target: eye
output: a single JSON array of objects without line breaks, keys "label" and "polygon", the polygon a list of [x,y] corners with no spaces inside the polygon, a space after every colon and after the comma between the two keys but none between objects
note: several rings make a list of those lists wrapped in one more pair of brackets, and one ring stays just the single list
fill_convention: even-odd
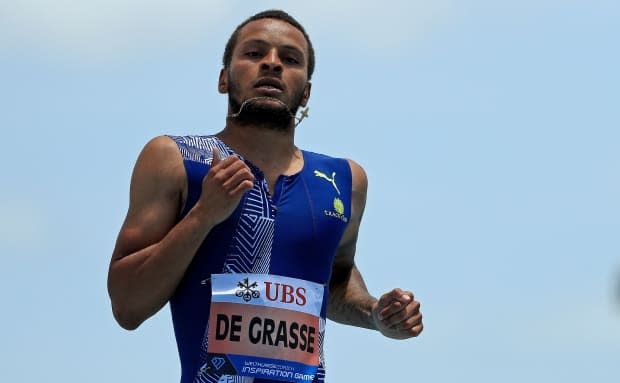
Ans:
[{"label": "eye", "polygon": [[251,50],[253,51],[249,51],[245,53],[246,56],[251,57],[260,57],[260,53],[257,51],[255,50]]},{"label": "eye", "polygon": [[284,59],[286,60],[285,61],[290,64],[299,64],[299,62],[296,58],[292,57],[288,57]]}]

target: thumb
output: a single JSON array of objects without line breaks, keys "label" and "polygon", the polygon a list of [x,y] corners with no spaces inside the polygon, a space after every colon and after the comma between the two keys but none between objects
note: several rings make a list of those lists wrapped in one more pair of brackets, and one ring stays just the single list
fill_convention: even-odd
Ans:
[{"label": "thumb", "polygon": [[377,307],[380,311],[381,310],[388,306],[393,300],[392,292],[388,292],[388,293],[383,294],[379,299],[377,303]]},{"label": "thumb", "polygon": [[212,162],[211,167],[213,167],[217,165],[221,160],[221,156],[218,148],[217,147],[213,147],[212,150]]},{"label": "thumb", "polygon": [[405,305],[409,303],[412,298],[412,294],[405,292],[399,288],[394,288],[394,289],[386,293],[381,296],[378,302],[378,306],[380,309],[386,307],[395,301],[398,301]]}]

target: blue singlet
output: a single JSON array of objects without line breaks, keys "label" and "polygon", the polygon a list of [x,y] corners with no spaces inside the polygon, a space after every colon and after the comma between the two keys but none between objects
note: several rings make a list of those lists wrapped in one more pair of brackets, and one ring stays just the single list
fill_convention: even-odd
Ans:
[{"label": "blue singlet", "polygon": [[[308,280],[325,286],[324,300],[321,312],[321,330],[317,341],[321,350],[320,365],[314,382],[323,382],[325,373],[322,349],[329,281],[333,259],[350,217],[351,195],[351,171],[348,161],[302,150],[304,162],[301,172],[291,176],[281,176],[276,183],[275,189],[271,194],[263,174],[259,169],[247,161],[255,176],[254,188],[246,193],[234,213],[225,221],[213,228],[199,249],[170,301],[171,310],[182,370],[181,383],[213,382],[276,382],[280,381],[218,375],[205,369],[208,344],[207,333],[211,296],[210,276],[219,273],[266,273]],[[236,154],[215,136],[170,136],[177,144],[183,157],[188,183],[188,196],[180,219],[195,205],[201,193],[202,180],[210,168],[213,147],[217,147],[223,158]]]}]

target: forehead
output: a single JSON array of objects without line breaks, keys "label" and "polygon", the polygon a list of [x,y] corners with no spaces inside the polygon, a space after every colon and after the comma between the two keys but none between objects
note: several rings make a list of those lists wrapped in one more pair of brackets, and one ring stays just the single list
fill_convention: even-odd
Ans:
[{"label": "forehead", "polygon": [[247,42],[255,40],[263,41],[274,46],[289,46],[296,47],[306,54],[308,51],[307,42],[303,34],[295,27],[287,22],[281,20],[268,18],[251,21],[240,29],[238,36],[237,47]]}]

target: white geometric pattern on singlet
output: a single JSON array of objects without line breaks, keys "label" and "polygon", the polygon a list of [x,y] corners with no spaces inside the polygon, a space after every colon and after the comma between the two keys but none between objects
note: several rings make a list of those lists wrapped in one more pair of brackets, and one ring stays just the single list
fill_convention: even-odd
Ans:
[{"label": "white geometric pattern on singlet", "polygon": [[254,273],[265,274],[269,272],[269,264],[273,242],[275,223],[273,214],[270,214],[270,203],[266,193],[262,192],[261,188],[256,182],[254,186],[246,195],[242,212],[224,266],[224,272],[241,273]]},{"label": "white geometric pattern on singlet", "polygon": [[[259,184],[255,183],[253,189],[248,192],[243,202],[242,214],[235,230],[222,272],[227,273],[254,273],[267,274],[269,270],[269,264],[273,241],[275,225],[273,216],[270,212],[269,200]],[[251,377],[231,376],[205,372],[206,367],[208,343],[208,322],[203,337],[201,355],[202,367],[196,376],[195,383],[220,383],[224,382],[237,383],[251,383],[255,380]]]},{"label": "white geometric pattern on singlet", "polygon": [[212,136],[168,136],[171,138],[177,143],[184,160],[188,160],[205,164],[211,165],[212,161],[212,152],[214,147],[217,147],[220,154],[220,158],[223,159],[233,154],[231,150],[221,141]]},{"label": "white geometric pattern on singlet", "polygon": [[[275,229],[275,216],[273,203],[270,198],[267,183],[263,176],[256,177],[260,171],[248,163],[254,171],[256,180],[253,187],[246,195],[242,201],[242,213],[240,217],[228,251],[222,273],[256,273],[265,274],[269,273],[269,268]],[[236,154],[220,140],[213,136],[190,136],[180,137],[170,136],[177,142],[184,159],[211,165],[213,148],[217,146],[221,159]],[[203,337],[200,356],[201,366],[195,377],[194,383],[253,383],[255,378],[238,376],[223,375],[207,371],[208,322]],[[323,383],[325,376],[323,345],[325,319],[321,318],[317,342],[320,352],[320,363],[315,381]]]},{"label": "white geometric pattern on singlet", "polygon": [[[227,273],[268,273],[274,232],[274,220],[265,183],[255,182],[254,187],[248,192],[243,200],[242,213],[231,241],[222,272]],[[234,154],[225,144],[215,137],[189,136],[191,137],[172,137],[178,143],[184,159],[211,165],[213,147],[217,147],[222,159]],[[201,382],[216,383],[220,382],[241,383],[251,383],[255,379],[246,377],[224,375],[207,372],[206,367],[208,340],[208,323],[203,336],[201,351],[202,368],[196,373],[195,382]]]}]

